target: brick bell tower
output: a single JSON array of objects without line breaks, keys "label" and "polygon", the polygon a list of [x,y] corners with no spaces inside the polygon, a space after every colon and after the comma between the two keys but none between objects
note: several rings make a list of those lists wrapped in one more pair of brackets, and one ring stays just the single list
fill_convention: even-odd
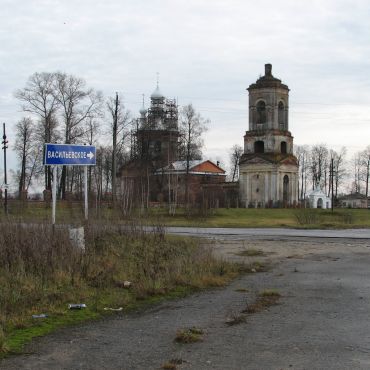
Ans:
[{"label": "brick bell tower", "polygon": [[297,160],[293,153],[293,138],[289,130],[289,87],[272,75],[272,64],[265,64],[265,74],[248,87],[249,97],[249,128],[244,137],[244,152],[240,161],[240,198],[245,207],[276,207],[293,206],[298,200],[298,169]]}]

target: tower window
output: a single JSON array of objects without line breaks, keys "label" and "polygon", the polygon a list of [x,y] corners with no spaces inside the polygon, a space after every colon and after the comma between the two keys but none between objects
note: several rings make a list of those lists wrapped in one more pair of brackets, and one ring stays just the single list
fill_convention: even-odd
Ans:
[{"label": "tower window", "polygon": [[278,121],[280,129],[285,130],[286,128],[285,112],[284,103],[280,101],[278,105]]},{"label": "tower window", "polygon": [[254,152],[257,153],[264,153],[264,142],[262,141],[256,141],[254,144]]},{"label": "tower window", "polygon": [[283,141],[282,143],[281,141],[281,153],[283,154],[287,154],[287,143]]},{"label": "tower window", "polygon": [[257,104],[257,124],[262,124],[266,123],[266,105],[264,101],[259,101]]}]

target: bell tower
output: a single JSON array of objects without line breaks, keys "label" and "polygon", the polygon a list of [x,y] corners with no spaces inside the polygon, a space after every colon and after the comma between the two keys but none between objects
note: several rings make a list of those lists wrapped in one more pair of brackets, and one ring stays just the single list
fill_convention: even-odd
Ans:
[{"label": "bell tower", "polygon": [[240,162],[240,191],[241,199],[247,207],[292,206],[297,200],[297,176],[298,170],[297,161],[293,154],[293,138],[289,130],[289,87],[272,75],[272,64],[265,64],[265,74],[248,87],[249,97],[249,128],[244,137],[244,153]]}]

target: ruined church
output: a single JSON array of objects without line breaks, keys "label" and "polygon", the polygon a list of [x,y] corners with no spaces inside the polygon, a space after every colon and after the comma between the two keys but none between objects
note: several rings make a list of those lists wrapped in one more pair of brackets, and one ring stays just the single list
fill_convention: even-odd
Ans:
[{"label": "ruined church", "polygon": [[289,129],[289,87],[273,76],[271,64],[265,64],[265,74],[248,87],[249,97],[249,128],[244,137],[244,152],[240,160],[240,169],[239,188],[241,204],[246,207],[275,207],[294,206],[298,200],[298,168],[297,159],[293,154],[293,138]]}]

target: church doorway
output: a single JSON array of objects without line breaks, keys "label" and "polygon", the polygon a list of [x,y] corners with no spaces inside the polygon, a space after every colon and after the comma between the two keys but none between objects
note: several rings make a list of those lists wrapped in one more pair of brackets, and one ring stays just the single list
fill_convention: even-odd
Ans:
[{"label": "church doorway", "polygon": [[287,204],[288,200],[289,192],[289,178],[286,174],[283,179],[283,200],[284,204]]},{"label": "church doorway", "polygon": [[321,198],[319,198],[317,202],[317,208],[323,208],[323,199]]}]

